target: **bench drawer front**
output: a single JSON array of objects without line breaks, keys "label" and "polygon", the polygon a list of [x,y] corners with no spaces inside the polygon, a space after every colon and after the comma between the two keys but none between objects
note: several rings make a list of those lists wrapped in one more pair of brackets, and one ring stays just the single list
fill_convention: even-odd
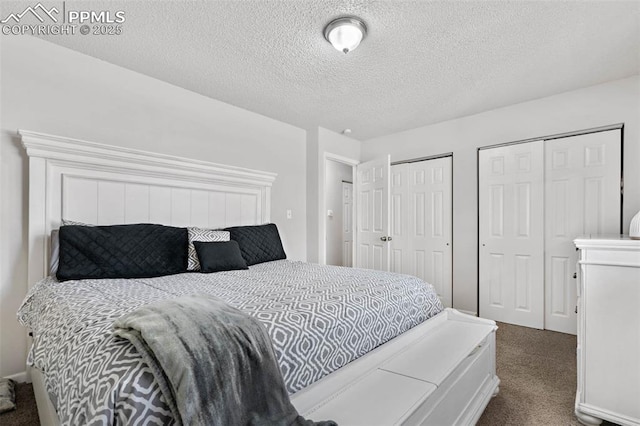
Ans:
[{"label": "bench drawer front", "polygon": [[317,408],[304,415],[315,420],[321,420],[330,419],[342,426],[352,426],[391,425],[398,424],[422,401],[427,399],[436,388],[433,384],[381,370],[375,370],[357,382],[340,392]]},{"label": "bench drawer front", "polygon": [[467,407],[470,401],[476,400],[475,395],[479,392],[492,392],[493,388],[489,389],[488,384],[492,382],[494,376],[493,363],[493,354],[494,348],[492,336],[488,336],[487,341],[482,344],[459,365],[434,393],[430,395],[421,408],[403,424],[410,425],[418,424],[431,425],[448,425],[461,424],[461,415],[468,412]]}]

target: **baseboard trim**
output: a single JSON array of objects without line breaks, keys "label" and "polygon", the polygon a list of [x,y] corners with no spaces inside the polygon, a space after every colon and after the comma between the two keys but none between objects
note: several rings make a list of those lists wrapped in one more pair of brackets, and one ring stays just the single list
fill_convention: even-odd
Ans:
[{"label": "baseboard trim", "polygon": [[27,382],[27,372],[25,371],[23,371],[16,374],[11,375],[4,377],[10,379],[11,379],[19,383],[22,383]]},{"label": "baseboard trim", "polygon": [[462,313],[473,316],[476,316],[477,318],[477,312],[464,310],[455,308],[457,310]]}]

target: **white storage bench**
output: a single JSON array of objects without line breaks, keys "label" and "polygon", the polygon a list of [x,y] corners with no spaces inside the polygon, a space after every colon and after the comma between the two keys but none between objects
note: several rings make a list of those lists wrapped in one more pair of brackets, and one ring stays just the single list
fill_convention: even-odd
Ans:
[{"label": "white storage bench", "polygon": [[292,396],[293,403],[302,415],[313,420],[332,419],[341,426],[408,425],[462,425],[475,424],[489,401],[498,391],[499,380],[495,371],[495,322],[466,315],[452,309],[447,309],[442,313],[297,393]]}]

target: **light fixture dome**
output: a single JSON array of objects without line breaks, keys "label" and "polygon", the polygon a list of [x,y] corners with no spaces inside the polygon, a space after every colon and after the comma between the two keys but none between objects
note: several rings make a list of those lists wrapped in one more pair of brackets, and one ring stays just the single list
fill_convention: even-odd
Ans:
[{"label": "light fixture dome", "polygon": [[330,22],[324,29],[324,38],[331,43],[335,49],[344,53],[347,53],[355,49],[365,37],[367,33],[367,29],[365,24],[361,19],[353,17],[341,17]]}]

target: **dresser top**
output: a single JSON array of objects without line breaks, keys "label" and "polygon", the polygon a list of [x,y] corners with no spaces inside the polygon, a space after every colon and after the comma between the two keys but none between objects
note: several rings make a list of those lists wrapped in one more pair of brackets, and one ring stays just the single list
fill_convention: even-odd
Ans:
[{"label": "dresser top", "polygon": [[579,236],[574,241],[575,246],[580,249],[589,248],[628,248],[634,250],[640,250],[640,239],[632,239],[627,235],[619,235],[607,234],[605,235],[591,234],[589,235]]}]

